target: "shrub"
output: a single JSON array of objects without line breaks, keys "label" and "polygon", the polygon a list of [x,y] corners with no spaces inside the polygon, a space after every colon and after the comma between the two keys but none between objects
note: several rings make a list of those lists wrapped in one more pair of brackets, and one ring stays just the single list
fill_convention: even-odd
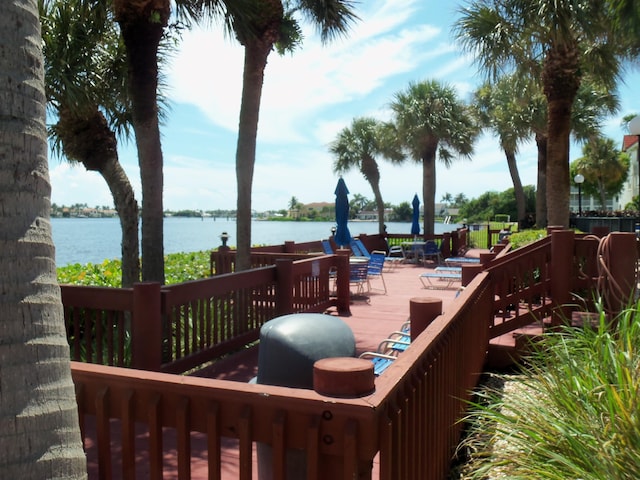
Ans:
[{"label": "shrub", "polygon": [[[106,260],[99,264],[74,264],[57,268],[58,283],[65,284],[111,287],[119,288],[121,284],[121,260]],[[200,251],[198,252],[169,254],[165,256],[165,278],[166,284],[174,284],[192,280],[206,278],[209,274],[209,251]]]},{"label": "shrub", "polygon": [[[605,314],[601,312],[597,328],[566,327],[557,332],[546,334],[513,385],[518,387],[508,394],[497,389],[490,389],[481,394],[468,418],[472,426],[468,442],[476,450],[472,457],[469,478],[478,479],[490,477],[552,479],[619,479],[640,478],[640,353],[640,311],[638,303],[621,314],[614,324],[607,322]],[[478,438],[489,439],[478,450]]]}]

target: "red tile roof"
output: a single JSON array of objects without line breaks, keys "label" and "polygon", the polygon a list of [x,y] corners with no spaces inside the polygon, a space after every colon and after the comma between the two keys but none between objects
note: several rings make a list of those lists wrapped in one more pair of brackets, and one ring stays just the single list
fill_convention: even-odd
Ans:
[{"label": "red tile roof", "polygon": [[624,134],[622,151],[626,151],[631,147],[637,143],[640,136],[634,135],[625,135]]}]

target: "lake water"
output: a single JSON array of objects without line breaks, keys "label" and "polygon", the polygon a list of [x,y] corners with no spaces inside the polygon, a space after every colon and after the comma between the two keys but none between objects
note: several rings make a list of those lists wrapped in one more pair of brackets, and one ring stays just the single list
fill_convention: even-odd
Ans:
[{"label": "lake water", "polygon": [[[60,266],[76,263],[100,263],[105,259],[121,258],[121,232],[118,218],[52,218],[53,239],[56,247],[56,264]],[[231,235],[228,244],[235,247],[236,221],[217,218],[199,218],[169,217],[164,220],[164,253],[190,252],[213,249],[221,245],[220,236],[223,231]],[[335,223],[331,222],[288,222],[254,221],[252,225],[252,245],[267,245],[282,244],[286,241],[305,242],[328,238]],[[352,236],[360,233],[377,234],[378,222],[350,222],[349,227]],[[387,232],[392,233],[410,233],[411,223],[387,222]],[[455,230],[459,225],[435,223],[435,232],[439,233]]]}]

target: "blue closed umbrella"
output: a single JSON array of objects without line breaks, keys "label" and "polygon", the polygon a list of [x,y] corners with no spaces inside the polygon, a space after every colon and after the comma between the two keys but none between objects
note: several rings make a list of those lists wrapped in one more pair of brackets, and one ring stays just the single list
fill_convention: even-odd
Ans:
[{"label": "blue closed umbrella", "polygon": [[351,236],[347,225],[349,216],[348,190],[342,176],[338,182],[335,192],[336,198],[335,204],[336,222],[336,232],[334,238],[336,244],[341,247],[349,245],[351,241]]},{"label": "blue closed umbrella", "polygon": [[420,234],[419,212],[419,208],[420,202],[417,194],[415,194],[412,202],[413,208],[411,234],[416,235]]}]

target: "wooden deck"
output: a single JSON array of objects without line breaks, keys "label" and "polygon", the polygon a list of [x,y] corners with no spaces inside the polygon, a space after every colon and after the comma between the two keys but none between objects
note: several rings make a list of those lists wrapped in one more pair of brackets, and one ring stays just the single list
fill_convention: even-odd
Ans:
[{"label": "wooden deck", "polygon": [[[433,270],[437,265],[400,264],[392,270],[384,273],[387,290],[387,295],[375,289],[380,283],[379,278],[372,281],[373,290],[364,297],[355,296],[350,305],[351,315],[341,317],[353,331],[356,341],[357,354],[367,351],[375,351],[381,341],[388,337],[391,332],[399,330],[409,317],[410,303],[411,298],[429,297],[442,299],[444,312],[452,305],[460,288],[459,281],[448,288],[427,289],[420,280],[420,274]],[[203,377],[242,382],[247,382],[257,375],[258,347],[254,346],[217,362],[191,374]],[[207,478],[205,439],[201,434],[193,434],[191,448],[192,446],[191,479]],[[177,479],[175,440],[173,432],[166,432],[164,442],[169,449],[165,451],[164,475],[167,479],[175,473]],[[140,442],[139,457],[137,463],[136,474],[143,478],[148,476],[148,462],[146,448],[147,431],[138,433],[136,441]],[[234,449],[223,448],[224,470],[223,479],[238,479],[238,458],[232,453]],[[90,441],[87,450],[89,478],[99,478],[96,445]],[[114,458],[114,478],[119,478],[119,460]],[[257,478],[257,458],[254,450],[253,461],[253,478]],[[119,426],[117,422],[111,422],[115,438],[119,437]],[[373,478],[377,478],[379,463],[376,457],[373,466]],[[470,250],[466,256],[479,257],[481,250]],[[196,454],[200,449],[201,455]]]},{"label": "wooden deck", "polygon": [[[372,290],[365,296],[353,296],[350,306],[351,315],[341,317],[353,331],[356,341],[357,354],[367,351],[375,351],[381,341],[388,337],[391,332],[399,330],[404,322],[409,319],[410,300],[415,297],[429,297],[442,299],[444,312],[452,304],[460,287],[460,282],[452,283],[451,288],[433,289],[425,288],[420,280],[420,274],[433,270],[437,265],[428,262],[424,265],[417,265],[409,263],[401,264],[383,274],[387,289],[386,295],[377,288],[381,287],[381,279],[371,279]],[[257,375],[258,348],[255,347],[239,353],[196,372],[193,375],[226,380],[247,381]],[[466,256],[479,257],[481,250],[470,250]]]}]

